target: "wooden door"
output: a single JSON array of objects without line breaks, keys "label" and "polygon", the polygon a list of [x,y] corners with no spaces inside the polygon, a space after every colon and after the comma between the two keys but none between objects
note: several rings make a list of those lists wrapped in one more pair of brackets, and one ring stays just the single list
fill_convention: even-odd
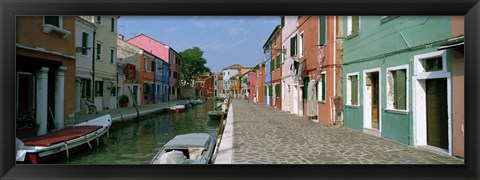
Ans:
[{"label": "wooden door", "polygon": [[371,98],[372,104],[371,102],[372,115],[371,113],[372,121],[372,128],[378,130],[379,128],[379,85],[378,72],[374,72],[373,74],[372,72],[370,77],[372,85]]},{"label": "wooden door", "polygon": [[444,78],[440,79],[432,79],[426,80],[426,95],[427,117],[427,144],[433,146],[438,147],[444,149],[448,149],[448,114],[447,91],[447,80]]}]

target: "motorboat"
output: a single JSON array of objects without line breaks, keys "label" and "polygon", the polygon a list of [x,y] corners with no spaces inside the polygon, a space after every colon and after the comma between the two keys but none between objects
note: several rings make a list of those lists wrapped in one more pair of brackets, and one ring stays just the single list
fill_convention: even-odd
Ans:
[{"label": "motorboat", "polygon": [[170,112],[174,112],[178,113],[181,112],[185,109],[185,105],[172,105],[174,106],[170,106],[169,109]]},{"label": "motorboat", "polygon": [[69,158],[69,156],[77,152],[85,149],[89,147],[92,148],[100,145],[101,139],[106,133],[108,136],[108,131],[112,123],[111,116],[108,114],[85,122],[59,130],[42,135],[26,139],[21,140],[17,138],[16,141],[16,161],[19,163],[34,164],[45,163],[65,157]]},{"label": "motorboat", "polygon": [[155,155],[150,164],[208,164],[210,160],[212,155],[215,142],[212,136],[206,133],[192,133],[188,134],[184,134],[175,136],[172,140],[168,141],[159,152]]}]

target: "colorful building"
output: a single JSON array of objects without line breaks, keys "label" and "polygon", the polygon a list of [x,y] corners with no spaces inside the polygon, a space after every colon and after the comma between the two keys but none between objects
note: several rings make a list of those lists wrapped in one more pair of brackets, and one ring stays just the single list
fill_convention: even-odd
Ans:
[{"label": "colorful building", "polygon": [[88,97],[92,101],[92,90],[93,84],[92,80],[93,70],[93,55],[94,51],[93,47],[95,39],[94,38],[94,33],[98,27],[96,24],[81,17],[75,17],[75,46],[77,51],[76,56],[76,74],[75,72],[76,80],[76,86],[75,107],[75,112],[87,112],[86,101]]},{"label": "colorful building", "polygon": [[266,92],[265,83],[265,62],[262,62],[254,67],[253,69],[255,72],[255,79],[256,77],[255,84],[255,88],[256,100],[254,100],[255,102],[264,103],[265,101]]},{"label": "colorful building", "polygon": [[196,85],[196,87],[198,94],[197,96],[203,98],[213,98],[214,96],[214,89],[215,91],[214,82],[214,74],[210,73],[205,73],[197,78]]},{"label": "colorful building", "polygon": [[272,70],[271,65],[272,53],[272,49],[271,44],[272,46],[271,39],[272,38],[275,31],[275,29],[265,43],[263,47],[264,52],[265,72],[265,99],[264,101],[266,105],[271,106],[272,106],[272,86],[271,79],[272,81],[271,74]]},{"label": "colorful building", "polygon": [[294,72],[292,68],[293,62],[297,60],[295,56],[292,56],[292,49],[295,53],[296,44],[296,40],[298,32],[297,26],[298,16],[283,16],[282,19],[282,51],[283,51],[281,76],[282,86],[282,93],[281,97],[282,101],[282,110],[295,114],[298,114],[298,85],[294,83]]},{"label": "colorful building", "polygon": [[249,99],[250,101],[254,101],[254,99],[258,96],[255,88],[256,82],[256,71],[252,69],[248,73],[248,78],[249,80],[247,84],[249,93]]},{"label": "colorful building", "polygon": [[61,129],[65,127],[65,116],[72,115],[75,111],[75,87],[76,59],[75,28],[76,16],[17,16],[16,21],[16,100],[15,106],[16,114],[16,137],[23,138],[46,134],[48,131]]},{"label": "colorful building", "polygon": [[237,91],[236,93],[229,91],[231,90],[230,85],[231,87],[231,80],[230,82],[231,77],[235,76],[241,70],[242,66],[238,64],[235,64],[231,65],[222,69],[223,77],[223,94],[225,94],[227,96],[232,96],[233,98],[233,94],[239,93]]},{"label": "colorful building", "polygon": [[170,101],[174,100],[178,100],[180,95],[180,82],[181,58],[179,54],[172,48],[167,46],[169,51],[169,65],[170,70],[169,75],[169,90],[170,88],[169,99]]},{"label": "colorful building", "polygon": [[94,23],[99,27],[95,33],[95,43],[94,47],[95,61],[93,65],[94,77],[93,81],[94,83],[93,90],[94,88],[94,103],[98,110],[107,109],[113,109],[117,108],[117,96],[119,88],[117,81],[117,62],[116,58],[117,50],[117,24],[119,16],[82,16],[87,20]]},{"label": "colorful building", "polygon": [[[151,58],[156,57],[156,59],[145,60],[151,65],[146,64],[146,66],[155,67],[151,71],[151,79],[149,74],[148,76],[148,80],[139,80],[144,84],[141,86],[141,90],[144,95],[142,99],[142,104],[148,102],[154,102],[159,100],[162,101],[166,101],[170,100],[172,89],[169,83],[176,83],[174,82],[170,82],[171,76],[171,70],[166,68],[174,68],[170,62],[170,47],[165,44],[158,41],[142,33],[142,34],[135,36],[126,41],[140,48],[153,55]],[[148,70],[142,60],[140,69]],[[160,77],[156,78],[157,73]],[[142,78],[143,74],[139,76]],[[158,99],[159,96],[163,98]],[[164,67],[160,69],[159,67]],[[168,78],[168,81],[165,80]],[[160,91],[160,94],[157,92]],[[147,56],[144,58],[148,58]],[[155,74],[152,72],[156,72]]]},{"label": "colorful building", "polygon": [[344,122],[345,126],[361,132],[364,132],[401,143],[429,149],[452,155],[454,142],[452,126],[456,126],[458,133],[461,125],[453,117],[452,74],[453,67],[452,62],[457,61],[452,49],[438,49],[441,45],[448,42],[454,36],[462,33],[452,33],[452,31],[464,31],[459,28],[452,28],[453,24],[458,24],[449,16],[345,16],[344,21],[344,50],[343,77],[345,86],[344,91]]},{"label": "colorful building", "polygon": [[281,69],[282,61],[282,27],[283,26],[279,25],[275,28],[273,35],[273,37],[271,37],[272,48],[271,50],[272,54],[270,66],[271,68],[271,75],[272,81],[271,79],[272,87],[272,106],[277,108],[281,110],[281,101],[282,103],[281,96],[281,73],[282,67]]}]

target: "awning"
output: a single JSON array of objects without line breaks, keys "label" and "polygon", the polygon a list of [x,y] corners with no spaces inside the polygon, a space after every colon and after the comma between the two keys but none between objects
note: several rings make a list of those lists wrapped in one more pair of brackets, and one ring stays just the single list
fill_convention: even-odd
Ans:
[{"label": "awning", "polygon": [[441,46],[437,49],[440,50],[447,49],[456,47],[460,46],[464,46],[464,36],[460,36],[462,37],[458,37],[447,40],[445,43],[441,44]]}]

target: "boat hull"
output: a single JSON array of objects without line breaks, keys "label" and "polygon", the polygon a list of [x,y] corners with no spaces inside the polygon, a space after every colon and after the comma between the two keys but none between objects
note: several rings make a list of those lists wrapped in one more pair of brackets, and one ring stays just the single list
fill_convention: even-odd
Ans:
[{"label": "boat hull", "polygon": [[107,134],[112,122],[110,115],[105,115],[82,123],[40,136],[28,139],[21,143],[21,147],[17,147],[17,154],[16,161],[19,163],[27,163],[34,164],[45,163],[65,157],[68,157],[73,154],[88,148],[93,148],[99,146],[102,142],[102,138]]}]

